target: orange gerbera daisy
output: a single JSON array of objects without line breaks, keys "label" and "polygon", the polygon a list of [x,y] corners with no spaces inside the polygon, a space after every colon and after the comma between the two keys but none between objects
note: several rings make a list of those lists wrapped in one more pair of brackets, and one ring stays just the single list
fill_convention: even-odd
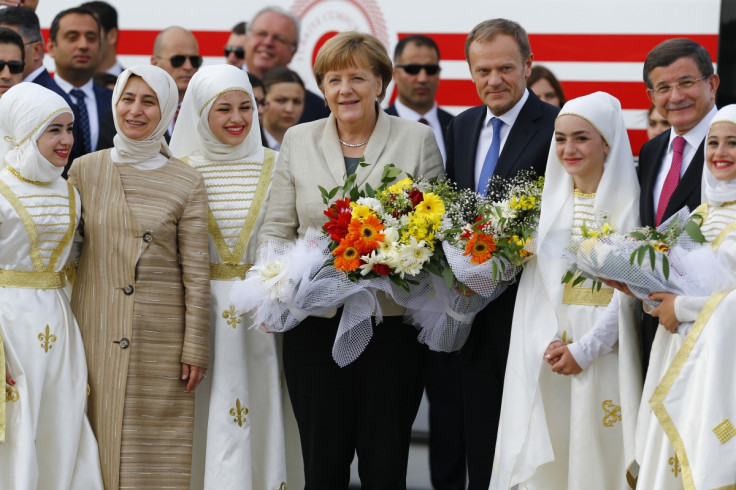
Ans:
[{"label": "orange gerbera daisy", "polygon": [[471,255],[471,263],[481,264],[491,258],[493,252],[497,250],[497,248],[492,236],[480,233],[474,233],[470,240],[467,242],[464,256]]},{"label": "orange gerbera daisy", "polygon": [[335,268],[347,272],[351,272],[356,270],[361,265],[360,254],[358,250],[350,239],[346,238],[340,242],[340,244],[332,253],[335,257],[334,264]]},{"label": "orange gerbera daisy", "polygon": [[361,255],[366,255],[379,247],[381,242],[385,241],[385,235],[381,232],[386,228],[375,215],[370,215],[362,222],[356,219],[352,220],[349,225],[348,232],[353,241],[354,246],[359,250]]}]

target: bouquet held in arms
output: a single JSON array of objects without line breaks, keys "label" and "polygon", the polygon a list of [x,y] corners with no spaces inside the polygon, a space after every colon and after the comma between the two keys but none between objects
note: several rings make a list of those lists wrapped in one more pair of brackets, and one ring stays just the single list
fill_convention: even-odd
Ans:
[{"label": "bouquet held in arms", "polygon": [[593,279],[593,288],[601,288],[600,279],[611,280],[626,284],[632,293],[652,308],[658,305],[659,301],[650,299],[649,294],[657,292],[671,292],[679,295],[698,296],[711,296],[717,284],[723,282],[712,274],[723,269],[718,263],[718,258],[711,247],[703,244],[704,238],[700,230],[702,219],[697,213],[690,216],[686,207],[658,227],[641,227],[627,233],[620,233],[606,225],[583,228],[583,240],[568,245],[562,254],[573,263],[562,279],[563,284],[572,281],[574,286],[588,279]]},{"label": "bouquet held in arms", "polygon": [[450,222],[450,229],[445,232],[442,247],[446,264],[443,277],[452,279],[448,286],[456,283],[458,287],[442,290],[437,284],[435,289],[441,298],[422,309],[409,311],[410,321],[423,327],[419,335],[420,340],[434,350],[447,351],[459,350],[466,340],[475,315],[496,298],[514,281],[524,264],[534,254],[532,237],[538,223],[544,177],[539,177],[532,171],[522,171],[510,179],[492,178],[489,184],[489,191],[486,197],[469,190],[459,191],[448,211],[446,220]]}]

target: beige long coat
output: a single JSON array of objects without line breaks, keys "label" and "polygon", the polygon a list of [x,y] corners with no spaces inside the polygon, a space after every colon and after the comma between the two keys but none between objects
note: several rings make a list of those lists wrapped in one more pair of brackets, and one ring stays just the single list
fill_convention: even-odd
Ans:
[{"label": "beige long coat", "polygon": [[194,393],[187,393],[181,377],[181,362],[207,368],[210,306],[207,213],[207,195],[200,172],[173,158],[157,170],[139,170],[127,165],[117,165],[112,162],[109,149],[82,157],[74,162],[68,177],[81,194],[84,241],[80,264],[71,303],[81,329],[88,361],[90,390],[89,417],[99,444],[104,483],[107,490],[127,486],[145,488],[189,488],[194,405]]}]

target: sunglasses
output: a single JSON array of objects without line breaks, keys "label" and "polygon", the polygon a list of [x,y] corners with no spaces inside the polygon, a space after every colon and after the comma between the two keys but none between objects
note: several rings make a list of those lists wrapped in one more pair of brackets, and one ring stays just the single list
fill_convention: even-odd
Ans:
[{"label": "sunglasses", "polygon": [[0,73],[4,70],[6,65],[7,65],[11,74],[19,74],[23,72],[24,66],[24,62],[20,61],[6,61],[0,60]]},{"label": "sunglasses", "polygon": [[428,76],[432,76],[437,74],[440,70],[440,66],[437,64],[429,64],[425,65],[417,64],[407,64],[403,65],[396,65],[397,68],[401,68],[407,73],[411,75],[417,75],[423,68]]},{"label": "sunglasses", "polygon": [[191,64],[195,69],[200,67],[202,63],[203,59],[201,56],[195,55],[186,56],[184,55],[174,55],[169,60],[173,68],[177,68],[181,67],[185,62],[188,57]]},{"label": "sunglasses", "polygon": [[243,59],[245,55],[245,52],[244,47],[240,46],[226,46],[225,45],[224,50],[225,57],[228,57],[231,53],[235,55],[238,59]]}]

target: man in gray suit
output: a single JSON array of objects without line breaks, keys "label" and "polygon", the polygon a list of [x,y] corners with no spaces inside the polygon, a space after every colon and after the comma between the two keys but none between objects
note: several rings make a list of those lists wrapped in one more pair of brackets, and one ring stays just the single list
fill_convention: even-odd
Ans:
[{"label": "man in gray suit", "polygon": [[[466,41],[465,50],[472,78],[483,105],[469,109],[457,116],[449,125],[447,139],[447,175],[461,187],[485,192],[489,176],[512,177],[520,170],[533,168],[540,176],[544,174],[555,119],[559,109],[541,101],[526,86],[526,78],[530,75],[533,57],[525,30],[515,22],[504,19],[492,19],[479,24],[470,33]],[[477,315],[466,343],[461,352],[463,364],[463,394],[469,490],[488,489],[494,454],[514,305],[517,287],[513,285]]]}]

